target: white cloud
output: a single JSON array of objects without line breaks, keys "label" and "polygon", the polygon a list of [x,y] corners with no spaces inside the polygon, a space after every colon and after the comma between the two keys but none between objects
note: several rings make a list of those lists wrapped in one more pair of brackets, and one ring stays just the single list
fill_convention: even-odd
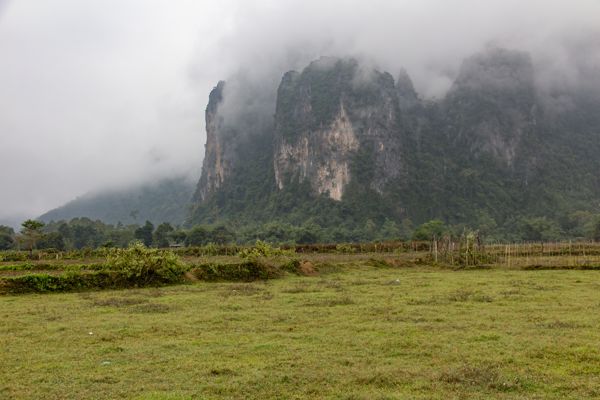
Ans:
[{"label": "white cloud", "polygon": [[[565,50],[566,37],[578,37],[597,30],[600,2],[593,0],[566,1],[470,0],[384,0],[360,1],[338,0],[205,1],[181,0],[54,0],[30,2],[18,0],[0,6],[0,134],[0,217],[18,214],[36,215],[92,189],[150,179],[163,174],[199,169],[204,147],[204,109],[210,89],[220,80],[241,71],[252,81],[276,85],[285,69],[299,68],[322,55],[365,55],[394,75],[405,66],[423,96],[441,96],[451,83],[461,60],[490,41],[535,52],[537,59],[576,79],[572,53]],[[598,54],[584,59],[592,71]]]}]

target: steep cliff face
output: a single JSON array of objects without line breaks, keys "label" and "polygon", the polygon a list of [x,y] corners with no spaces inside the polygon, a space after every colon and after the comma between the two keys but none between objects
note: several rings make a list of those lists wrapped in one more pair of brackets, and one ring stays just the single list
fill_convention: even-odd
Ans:
[{"label": "steep cliff face", "polygon": [[362,71],[356,61],[330,58],[323,58],[310,64],[302,73],[290,72],[285,75],[279,88],[275,118],[275,139],[274,170],[278,188],[283,189],[286,185],[296,181],[308,181],[315,194],[326,194],[332,199],[341,201],[345,189],[353,177],[353,170],[363,167],[360,162],[369,162],[376,171],[374,178],[369,184],[377,191],[382,191],[385,183],[399,174],[402,168],[400,153],[401,144],[397,137],[399,116],[398,101],[393,79],[389,74],[370,70]]},{"label": "steep cliff face", "polygon": [[487,153],[508,167],[513,166],[522,141],[535,130],[537,109],[533,66],[530,57],[527,53],[496,48],[488,48],[483,52],[470,57],[463,62],[458,76],[444,102],[448,133],[459,146],[469,149],[471,154],[475,156]]},{"label": "steep cliff face", "polygon": [[344,188],[350,181],[350,159],[359,146],[358,140],[343,105],[340,105],[340,111],[330,125],[325,128],[312,132],[306,132],[291,142],[281,137],[276,146],[274,162],[275,177],[278,188],[282,190],[286,183],[296,179],[303,181],[308,179],[314,191],[319,194],[326,194],[334,200],[341,200]]},{"label": "steep cliff face", "polygon": [[201,177],[194,197],[194,201],[204,201],[209,194],[213,193],[219,189],[227,177],[231,175],[235,158],[234,149],[234,144],[231,140],[227,140],[231,135],[224,127],[224,121],[222,117],[219,113],[219,107],[223,100],[223,94],[225,85],[225,81],[220,81],[216,87],[210,92],[208,105],[205,112],[206,132],[205,156],[203,162]]}]

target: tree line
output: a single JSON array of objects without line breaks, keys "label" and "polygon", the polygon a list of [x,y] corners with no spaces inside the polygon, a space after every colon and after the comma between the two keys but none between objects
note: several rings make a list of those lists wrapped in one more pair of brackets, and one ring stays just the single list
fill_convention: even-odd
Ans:
[{"label": "tree line", "polygon": [[545,217],[521,218],[513,222],[514,230],[504,232],[491,221],[483,219],[479,225],[474,227],[463,224],[449,225],[440,220],[432,220],[414,227],[409,219],[398,222],[388,219],[379,224],[368,218],[363,225],[353,226],[321,227],[315,219],[310,219],[300,226],[284,222],[273,221],[262,224],[246,224],[239,226],[219,224],[194,226],[186,228],[165,222],[156,226],[147,220],[143,225],[106,224],[101,221],[87,218],[75,218],[71,220],[45,223],[34,220],[24,221],[19,231],[15,232],[13,228],[0,225],[0,250],[21,250],[46,249],[66,250],[107,247],[126,247],[134,241],[142,241],[147,247],[200,246],[212,243],[220,245],[253,243],[257,240],[273,243],[287,244],[337,243],[384,241],[389,240],[429,240],[446,236],[459,237],[467,231],[474,232],[485,241],[554,241],[568,239],[579,239],[600,241],[600,215],[583,212],[576,212],[558,222]]}]

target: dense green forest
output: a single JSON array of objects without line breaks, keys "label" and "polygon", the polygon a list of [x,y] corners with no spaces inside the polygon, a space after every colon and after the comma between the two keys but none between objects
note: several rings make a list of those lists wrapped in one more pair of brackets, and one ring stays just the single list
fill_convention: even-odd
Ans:
[{"label": "dense green forest", "polygon": [[181,224],[185,219],[188,213],[189,202],[194,189],[194,183],[188,177],[173,177],[159,180],[139,185],[133,185],[120,189],[104,190],[87,194],[44,214],[38,218],[45,222],[64,220],[70,220],[77,217],[85,217],[95,220],[100,220],[108,224],[141,224],[148,220],[156,224],[166,221],[173,224]]}]

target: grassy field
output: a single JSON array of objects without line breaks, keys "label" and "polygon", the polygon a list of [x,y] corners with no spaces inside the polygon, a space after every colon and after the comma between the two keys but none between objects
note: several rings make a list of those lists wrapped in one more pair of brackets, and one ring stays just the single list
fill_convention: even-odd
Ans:
[{"label": "grassy field", "polygon": [[59,294],[0,296],[0,398],[104,399],[109,398],[160,399],[293,399],[316,398],[347,399],[565,399],[600,398],[600,275],[599,271],[563,270],[526,271],[506,268],[455,270],[424,266],[387,268],[377,267],[358,256],[354,261],[321,268],[317,276],[287,275],[281,279],[249,283],[196,283],[169,287]]}]

